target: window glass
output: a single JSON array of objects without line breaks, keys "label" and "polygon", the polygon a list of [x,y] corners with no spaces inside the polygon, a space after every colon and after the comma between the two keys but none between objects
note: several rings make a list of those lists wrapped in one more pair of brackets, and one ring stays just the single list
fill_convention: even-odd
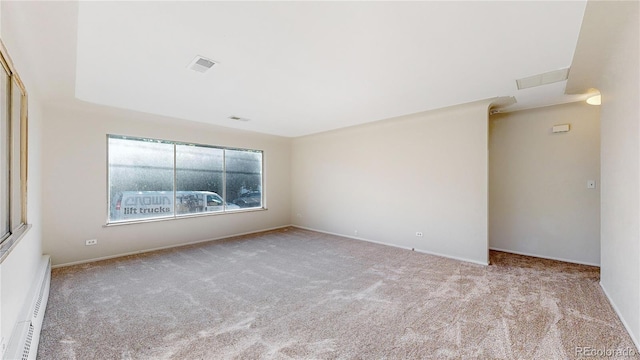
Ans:
[{"label": "window glass", "polygon": [[225,150],[226,180],[226,197],[229,202],[236,205],[240,208],[262,208],[262,152],[258,151],[234,150]]},{"label": "window glass", "polygon": [[173,216],[174,212],[173,202],[174,172],[174,145],[163,141],[144,139],[135,139],[120,137],[109,137],[109,157],[110,221],[116,221],[144,219]]},{"label": "window glass", "polygon": [[0,155],[0,240],[4,240],[10,233],[10,186],[9,188],[10,176],[9,168],[10,160],[10,148],[9,105],[9,77],[0,63]]},{"label": "window glass", "polygon": [[16,230],[24,224],[22,204],[22,199],[23,188],[26,184],[20,181],[24,171],[22,167],[26,165],[22,157],[24,153],[20,151],[21,147],[21,109],[23,94],[16,82],[12,80],[11,85],[12,108],[11,115],[11,141],[14,154],[11,159],[11,200],[11,224],[12,230]]},{"label": "window glass", "polygon": [[204,212],[215,212],[224,211],[224,206],[222,202],[215,204],[210,199],[223,193],[223,175],[224,167],[223,158],[224,150],[219,148],[182,144],[176,145],[176,185],[177,191],[176,196],[177,204],[176,211],[178,215],[183,214],[192,214]]},{"label": "window glass", "polygon": [[27,222],[26,215],[27,183],[27,100],[26,91],[6,53],[0,41],[0,263],[9,251],[17,242],[21,234],[27,231],[28,227],[24,226]]},{"label": "window glass", "polygon": [[208,195],[207,198],[207,202],[208,206],[219,206],[223,204],[223,200],[217,195]]},{"label": "window glass", "polygon": [[[262,152],[254,150],[226,149],[212,146],[177,143],[169,141],[108,135],[109,222],[134,221],[155,218],[172,218],[183,216],[212,213],[222,213],[243,208],[262,208]],[[235,203],[228,200],[234,198]]]}]

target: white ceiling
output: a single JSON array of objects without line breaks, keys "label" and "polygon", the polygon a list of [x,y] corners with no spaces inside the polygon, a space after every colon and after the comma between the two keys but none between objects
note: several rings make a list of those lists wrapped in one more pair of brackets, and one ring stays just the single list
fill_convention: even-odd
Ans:
[{"label": "white ceiling", "polygon": [[[5,4],[3,0],[2,21],[32,24],[21,35],[21,43],[32,52],[34,75],[39,94],[48,101],[71,102],[79,100],[109,106],[285,136],[299,136],[493,97],[514,96],[518,102],[504,110],[513,110],[581,100],[581,95],[564,95],[565,81],[524,90],[517,90],[515,79],[570,67],[585,9],[586,1],[528,2],[518,1],[426,2],[45,2]],[[219,62],[203,75],[186,67],[197,54]],[[251,119],[247,122],[236,122],[227,118],[232,115]]]}]

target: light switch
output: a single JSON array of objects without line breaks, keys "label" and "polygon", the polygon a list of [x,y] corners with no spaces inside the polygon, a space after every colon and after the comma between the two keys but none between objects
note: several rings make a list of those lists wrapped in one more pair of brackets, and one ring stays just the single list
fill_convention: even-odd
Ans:
[{"label": "light switch", "polygon": [[594,180],[588,180],[587,183],[587,188],[590,189],[595,189],[596,187],[596,181]]}]

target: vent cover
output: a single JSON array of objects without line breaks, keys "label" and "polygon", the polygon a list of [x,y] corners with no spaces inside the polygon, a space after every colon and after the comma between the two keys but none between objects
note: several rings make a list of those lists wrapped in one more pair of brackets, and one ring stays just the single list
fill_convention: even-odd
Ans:
[{"label": "vent cover", "polygon": [[567,80],[569,71],[569,67],[565,69],[557,70],[544,73],[533,76],[520,79],[516,80],[518,90],[544,85],[561,81]]},{"label": "vent cover", "polygon": [[188,66],[189,69],[202,73],[206,72],[213,67],[216,63],[216,62],[212,60],[199,55],[198,54],[191,62]]},{"label": "vent cover", "polygon": [[240,117],[232,115],[232,116],[227,117],[230,119],[230,120],[246,122],[250,121],[250,119]]}]

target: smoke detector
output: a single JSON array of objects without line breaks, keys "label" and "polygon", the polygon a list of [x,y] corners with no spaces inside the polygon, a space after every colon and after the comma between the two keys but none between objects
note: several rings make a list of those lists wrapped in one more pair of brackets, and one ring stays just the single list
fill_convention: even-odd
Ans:
[{"label": "smoke detector", "polygon": [[206,72],[213,67],[216,63],[216,62],[212,60],[199,55],[198,54],[191,62],[187,67],[192,70],[196,71],[197,72],[204,73]]}]

